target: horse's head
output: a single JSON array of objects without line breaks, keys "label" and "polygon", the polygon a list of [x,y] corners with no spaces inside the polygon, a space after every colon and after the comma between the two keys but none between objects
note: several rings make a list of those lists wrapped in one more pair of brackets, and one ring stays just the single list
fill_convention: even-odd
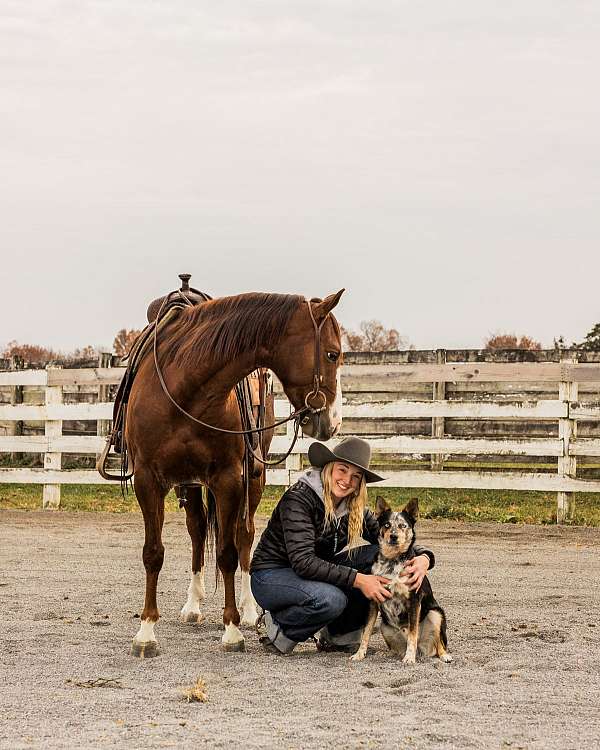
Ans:
[{"label": "horse's head", "polygon": [[337,304],[344,289],[323,299],[306,300],[292,316],[275,358],[274,368],[290,401],[297,410],[308,407],[307,411],[301,422],[304,433],[319,440],[328,440],[339,432],[342,420],[342,399],[339,368],[342,362],[342,348],[340,328],[331,311]]}]

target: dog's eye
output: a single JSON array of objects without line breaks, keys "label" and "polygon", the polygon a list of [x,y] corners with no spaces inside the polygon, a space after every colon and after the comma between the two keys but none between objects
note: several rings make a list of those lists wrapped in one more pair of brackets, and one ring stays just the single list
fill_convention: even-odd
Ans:
[{"label": "dog's eye", "polygon": [[331,361],[336,363],[340,356],[339,352],[329,351],[327,353],[327,358]]},{"label": "dog's eye", "polygon": [[383,527],[386,529],[392,528],[391,527],[391,523],[387,522],[389,523],[385,523]]}]

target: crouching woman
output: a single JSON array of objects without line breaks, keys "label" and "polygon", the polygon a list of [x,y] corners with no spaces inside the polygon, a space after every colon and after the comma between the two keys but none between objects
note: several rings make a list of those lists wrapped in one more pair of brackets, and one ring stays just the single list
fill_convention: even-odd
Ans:
[{"label": "crouching woman", "polygon": [[[332,450],[320,443],[310,444],[308,455],[311,466],[281,497],[257,546],[251,564],[251,586],[254,597],[265,612],[264,621],[266,633],[260,640],[266,650],[279,654],[290,654],[297,644],[314,636],[319,650],[355,650],[359,645],[362,630],[368,618],[369,599],[380,603],[391,596],[386,587],[387,579],[369,573],[378,551],[377,541],[379,529],[375,516],[367,507],[367,483],[381,481],[382,477],[369,470],[370,448],[366,441],[352,437],[342,441]],[[433,552],[415,545],[415,557],[405,566],[406,584],[413,589],[418,589],[427,570],[434,566]]]}]

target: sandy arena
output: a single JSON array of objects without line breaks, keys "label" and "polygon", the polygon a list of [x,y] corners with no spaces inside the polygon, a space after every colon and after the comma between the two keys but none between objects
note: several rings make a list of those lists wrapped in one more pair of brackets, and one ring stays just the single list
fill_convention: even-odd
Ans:
[{"label": "sandy arena", "polygon": [[[247,653],[223,653],[220,648],[223,589],[214,593],[212,566],[207,576],[206,621],[200,625],[183,625],[177,620],[188,586],[189,544],[183,513],[167,515],[164,536],[167,557],[159,583],[160,621],[156,629],[162,654],[156,659],[138,660],[128,654],[143,602],[144,573],[141,558],[143,531],[142,516],[0,511],[0,748],[156,748],[160,747],[263,748],[540,748],[561,750],[600,747],[600,670],[597,650],[600,633],[600,529],[592,529],[421,522],[419,540],[433,547],[438,565],[430,575],[435,594],[447,613],[452,665],[429,661],[406,667],[388,654],[379,632],[373,637],[366,661],[352,665],[345,654],[320,654],[308,643],[287,659],[263,653],[252,630],[246,629]],[[207,685],[208,703],[187,703],[181,692],[201,676]]]}]

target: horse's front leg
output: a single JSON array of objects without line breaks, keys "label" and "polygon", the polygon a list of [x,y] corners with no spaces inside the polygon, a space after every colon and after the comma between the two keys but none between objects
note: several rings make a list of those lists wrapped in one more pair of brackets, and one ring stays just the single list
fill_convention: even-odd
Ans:
[{"label": "horse's front leg", "polygon": [[217,563],[223,578],[225,593],[225,605],[223,615],[223,621],[225,629],[222,639],[222,645],[225,651],[245,651],[245,645],[244,638],[239,628],[240,618],[235,599],[235,574],[238,564],[238,553],[235,541],[238,512],[243,499],[243,489],[240,472],[234,471],[225,475],[221,475],[211,488],[216,496],[218,527],[217,550]]},{"label": "horse's front leg", "polygon": [[157,656],[159,652],[154,627],[159,618],[156,595],[158,577],[163,564],[164,550],[161,537],[164,518],[164,500],[167,490],[160,486],[152,474],[141,467],[136,467],[134,482],[135,493],[142,511],[145,527],[145,541],[143,549],[143,560],[146,571],[146,587],[144,608],[141,614],[141,622],[139,630],[133,640],[131,652],[134,656],[145,658]]},{"label": "horse's front leg", "polygon": [[254,517],[261,498],[264,485],[263,477],[251,480],[250,491],[248,529],[245,520],[240,518],[238,522],[237,542],[241,572],[241,589],[239,603],[242,624],[254,626],[258,618],[257,605],[250,588],[250,576],[249,572],[252,546],[255,532]]},{"label": "horse's front leg", "polygon": [[187,527],[192,543],[192,570],[187,599],[180,613],[181,620],[186,623],[201,623],[204,617],[200,610],[200,605],[205,597],[204,564],[204,554],[207,529],[207,512],[203,500],[201,487],[188,487],[186,493],[186,501],[185,506]]}]

